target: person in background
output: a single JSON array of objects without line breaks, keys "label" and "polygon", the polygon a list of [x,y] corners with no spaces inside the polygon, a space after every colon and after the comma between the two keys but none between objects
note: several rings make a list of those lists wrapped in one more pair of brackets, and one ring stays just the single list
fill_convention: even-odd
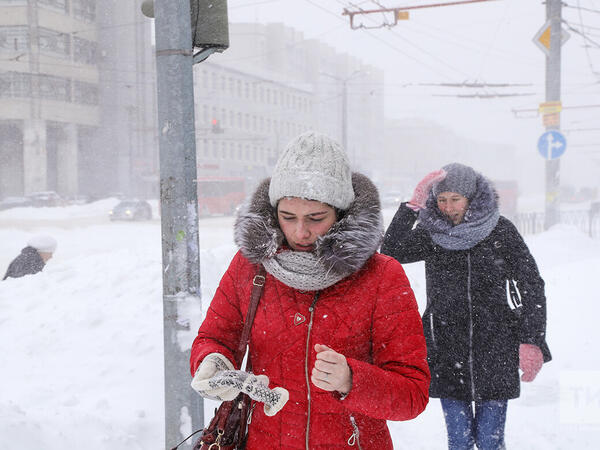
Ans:
[{"label": "person in background", "polygon": [[53,237],[46,235],[35,235],[27,242],[27,246],[21,250],[21,253],[11,262],[3,279],[12,278],[18,278],[30,274],[35,274],[42,271],[47,261],[51,259],[56,249],[57,243]]},{"label": "person in background", "polygon": [[520,392],[519,367],[523,372],[521,380],[528,383],[534,380],[543,363],[551,359],[546,340],[546,304],[543,281],[531,253],[514,225],[499,214],[497,195],[491,182],[470,167],[455,162],[427,175],[417,186],[410,201],[400,205],[385,235],[381,251],[405,264],[425,260],[427,304],[422,317],[427,343],[429,365],[432,375],[430,397],[439,398],[444,412],[450,449],[505,449],[504,433],[508,399],[518,398]]},{"label": "person in background", "polygon": [[[234,228],[235,242],[240,248],[223,277],[191,349],[192,387],[205,397],[220,400],[231,400],[242,390],[266,405],[254,408],[248,434],[247,449],[340,448],[353,445],[364,450],[394,448],[385,420],[409,420],[422,413],[428,401],[429,373],[421,321],[413,292],[400,264],[392,258],[377,253],[383,234],[383,223],[377,189],[366,176],[351,172],[347,157],[337,142],[319,133],[307,132],[292,140],[279,159],[271,179],[264,180],[238,215]],[[266,279],[249,340],[249,351],[254,377],[241,371],[232,357],[240,339],[258,264],[266,269]]]}]

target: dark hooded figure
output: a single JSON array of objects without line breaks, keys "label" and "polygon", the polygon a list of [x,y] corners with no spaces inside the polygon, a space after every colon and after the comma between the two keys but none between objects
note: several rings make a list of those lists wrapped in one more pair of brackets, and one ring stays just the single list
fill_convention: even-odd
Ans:
[{"label": "dark hooded figure", "polygon": [[20,254],[11,262],[3,279],[12,278],[18,278],[30,274],[35,274],[42,271],[47,261],[53,256],[57,243],[55,239],[50,236],[42,235],[36,235],[29,240],[26,247],[22,249]]},{"label": "dark hooded figure", "polygon": [[[247,449],[342,448],[353,445],[364,450],[393,448],[386,420],[410,420],[423,411],[428,401],[429,374],[422,326],[413,292],[400,264],[392,258],[377,253],[384,232],[377,189],[367,177],[351,172],[346,154],[336,142],[321,134],[308,132],[292,140],[279,159],[272,177],[261,183],[236,220],[234,238],[240,248],[223,277],[191,349],[192,387],[205,397],[220,400],[232,400],[241,390],[264,405],[254,407],[248,433]],[[239,363],[234,358],[250,301],[253,279],[260,264],[266,269],[266,279],[249,340],[249,357],[252,362],[253,376],[239,370]]]},{"label": "dark hooded figure", "polygon": [[543,363],[552,359],[545,340],[546,320],[546,303],[543,282],[534,259],[514,225],[499,213],[496,193],[491,182],[468,166],[454,163],[427,175],[418,185],[411,200],[400,206],[385,235],[382,253],[392,256],[403,264],[425,260],[427,305],[422,318],[427,342],[428,360],[432,376],[430,397],[440,398],[446,421],[449,449],[472,449],[476,443],[478,449],[503,449],[507,400],[518,397],[520,392],[519,367],[523,370],[522,381],[532,382]]}]

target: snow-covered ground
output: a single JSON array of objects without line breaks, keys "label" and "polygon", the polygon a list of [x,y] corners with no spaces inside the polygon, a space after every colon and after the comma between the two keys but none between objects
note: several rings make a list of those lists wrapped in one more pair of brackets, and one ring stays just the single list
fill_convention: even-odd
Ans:
[{"label": "snow-covered ground", "polygon": [[[45,450],[71,449],[152,450],[163,449],[163,380],[160,222],[110,223],[106,215],[116,198],[90,204],[60,208],[20,208],[0,212],[0,276],[31,235],[41,232],[53,235],[58,241],[58,250],[43,272],[32,276],[0,282],[0,449]],[[600,440],[600,357],[596,347],[600,337],[600,327],[597,322],[600,296],[594,280],[600,270],[600,240],[593,241],[573,227],[560,225],[545,233],[526,238],[546,281],[548,302],[548,340],[555,360],[545,366],[534,383],[523,385],[521,398],[510,402],[507,425],[508,448],[531,449],[596,449]],[[202,301],[205,308],[235,250],[232,240],[232,218],[224,217],[200,221]],[[432,400],[423,415],[407,423],[389,422],[397,449],[446,449],[445,429],[438,400]],[[405,266],[421,307],[426,299],[422,264]],[[194,333],[203,316],[199,308],[192,321]],[[391,220],[394,210],[385,210],[386,221]]]}]

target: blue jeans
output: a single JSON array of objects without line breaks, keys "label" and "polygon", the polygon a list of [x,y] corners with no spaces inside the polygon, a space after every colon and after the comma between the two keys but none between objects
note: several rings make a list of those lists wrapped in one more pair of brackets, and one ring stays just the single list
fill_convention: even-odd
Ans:
[{"label": "blue jeans", "polygon": [[474,401],[474,412],[472,402],[445,398],[440,399],[446,423],[448,435],[448,450],[472,450],[475,444],[479,450],[498,450],[505,449],[504,433],[506,418],[507,400],[497,401]]}]

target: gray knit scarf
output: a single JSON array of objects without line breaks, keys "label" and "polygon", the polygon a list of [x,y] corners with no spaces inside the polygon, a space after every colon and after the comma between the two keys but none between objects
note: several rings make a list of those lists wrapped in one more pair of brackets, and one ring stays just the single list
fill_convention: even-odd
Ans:
[{"label": "gray knit scarf", "polygon": [[429,233],[433,242],[448,250],[466,250],[472,248],[488,236],[496,226],[500,216],[498,205],[497,195],[490,181],[481,175],[477,173],[477,185],[476,192],[470,202],[462,223],[454,226],[438,208],[435,195],[431,191],[426,203],[426,207],[419,212],[419,222]]},{"label": "gray knit scarf", "polygon": [[253,263],[262,263],[267,272],[288,286],[299,290],[310,291],[325,289],[361,269],[368,259],[377,251],[383,236],[383,222],[377,189],[366,176],[354,172],[352,179],[355,196],[355,200],[326,234],[318,238],[313,252],[297,252],[287,248],[284,244],[284,237],[278,225],[275,210],[270,204],[268,194],[270,180],[266,179],[260,184],[250,200],[241,210],[234,226],[234,240],[245,257]]},{"label": "gray knit scarf", "polygon": [[296,289],[307,291],[312,291],[324,289],[336,283],[345,277],[344,273],[336,273],[328,270],[322,261],[314,254],[310,252],[301,252],[290,250],[283,250],[271,258],[263,259],[263,265],[266,271],[285,284]]}]

